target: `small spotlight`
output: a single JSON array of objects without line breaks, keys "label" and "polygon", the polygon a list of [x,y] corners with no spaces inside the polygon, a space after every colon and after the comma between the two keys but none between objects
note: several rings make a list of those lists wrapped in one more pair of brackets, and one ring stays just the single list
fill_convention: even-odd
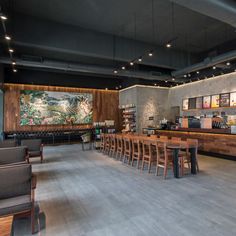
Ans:
[{"label": "small spotlight", "polygon": [[226,65],[228,66],[232,63],[229,62],[227,62]]},{"label": "small spotlight", "polygon": [[153,56],[153,51],[151,51],[147,54],[151,57]]},{"label": "small spotlight", "polygon": [[132,62],[131,60],[130,65],[133,66],[134,64],[133,60]]},{"label": "small spotlight", "polygon": [[188,77],[191,77],[191,74],[189,72]]},{"label": "small spotlight", "polygon": [[116,70],[114,70],[113,73],[116,74],[119,72]]},{"label": "small spotlight", "polygon": [[140,62],[142,62],[142,57],[139,57],[138,60]]},{"label": "small spotlight", "polygon": [[171,43],[167,43],[166,46],[167,48],[171,48],[172,47]]},{"label": "small spotlight", "polygon": [[118,90],[118,87],[116,85],[115,89]]},{"label": "small spotlight", "polygon": [[105,88],[105,90],[108,90],[108,88]]},{"label": "small spotlight", "polygon": [[158,85],[156,84],[155,82],[154,86]]},{"label": "small spotlight", "polygon": [[184,77],[186,78],[187,76],[185,73]]},{"label": "small spotlight", "polygon": [[122,88],[121,84],[120,86],[119,84],[119,88]]},{"label": "small spotlight", "polygon": [[15,74],[17,71],[17,69],[14,68],[13,71]]},{"label": "small spotlight", "polygon": [[211,67],[215,70],[216,68],[216,66]]},{"label": "small spotlight", "polygon": [[12,61],[12,65],[16,65],[16,62],[14,61]]},{"label": "small spotlight", "polygon": [[166,83],[169,81],[165,80],[165,84]]},{"label": "small spotlight", "polygon": [[9,48],[9,52],[12,53],[15,51],[11,48]]},{"label": "small spotlight", "polygon": [[9,41],[11,40],[11,37],[9,35],[5,35],[5,39]]},{"label": "small spotlight", "polygon": [[125,66],[122,66],[122,70],[125,70]]},{"label": "small spotlight", "polygon": [[4,20],[2,21],[7,20],[7,17],[5,15],[1,14],[0,15],[1,20]]},{"label": "small spotlight", "polygon": [[175,81],[175,78],[172,78],[172,81]]},{"label": "small spotlight", "polygon": [[199,74],[199,71],[195,72],[198,74]]}]

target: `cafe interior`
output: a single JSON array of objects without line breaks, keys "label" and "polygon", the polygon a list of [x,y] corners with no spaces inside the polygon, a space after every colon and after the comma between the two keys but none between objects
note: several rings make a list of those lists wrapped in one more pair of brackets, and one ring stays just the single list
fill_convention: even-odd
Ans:
[{"label": "cafe interior", "polygon": [[125,236],[236,236],[236,2],[232,0],[207,0],[203,1],[185,0],[86,0],[49,1],[43,0],[0,0],[0,236]]}]

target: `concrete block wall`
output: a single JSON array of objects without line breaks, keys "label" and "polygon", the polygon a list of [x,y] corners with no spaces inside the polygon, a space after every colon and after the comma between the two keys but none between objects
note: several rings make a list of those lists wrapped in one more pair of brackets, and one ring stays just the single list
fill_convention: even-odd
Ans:
[{"label": "concrete block wall", "polygon": [[[171,117],[170,111],[172,107],[180,107],[180,115],[191,115],[212,114],[213,111],[225,111],[227,115],[232,115],[236,114],[236,108],[221,108],[194,110],[186,111],[182,111],[182,99],[187,98],[231,92],[236,92],[236,72],[233,73],[219,76],[212,78],[183,85],[176,87],[170,88],[165,88],[150,86],[145,86],[137,85],[120,91],[119,100],[120,98],[119,105],[131,104],[135,104],[137,108],[137,131],[141,133],[143,128],[149,125],[155,125],[159,123],[164,117],[168,119]],[[153,117],[155,120],[149,120],[149,117]]]}]

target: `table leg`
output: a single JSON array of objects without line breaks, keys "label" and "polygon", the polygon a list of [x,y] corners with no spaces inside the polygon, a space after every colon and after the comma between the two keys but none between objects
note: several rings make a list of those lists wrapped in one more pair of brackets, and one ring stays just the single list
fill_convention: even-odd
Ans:
[{"label": "table leg", "polygon": [[179,149],[173,149],[173,161],[174,169],[173,167],[174,171],[174,176],[175,178],[179,178],[179,161],[178,159]]},{"label": "table leg", "polygon": [[196,148],[189,148],[191,163],[191,172],[192,174],[196,174],[197,173],[196,168]]}]

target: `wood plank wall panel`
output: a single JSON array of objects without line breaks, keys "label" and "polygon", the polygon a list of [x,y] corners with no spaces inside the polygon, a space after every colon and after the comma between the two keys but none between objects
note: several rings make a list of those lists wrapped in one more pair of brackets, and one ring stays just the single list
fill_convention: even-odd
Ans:
[{"label": "wood plank wall panel", "polygon": [[199,148],[197,148],[201,151],[210,152],[218,154],[228,155],[230,156],[234,156],[236,161],[236,135],[226,134],[203,133],[197,132],[193,132],[173,131],[167,131],[162,130],[164,131],[158,131],[157,134],[160,135],[165,135],[169,137],[180,137],[184,140],[188,139],[186,138],[198,139],[199,144]]},{"label": "wood plank wall panel", "polygon": [[93,124],[81,125],[73,125],[73,127],[70,125],[56,125],[24,126],[20,126],[20,116],[19,118],[20,110],[20,90],[39,90],[48,91],[69,92],[80,93],[80,92],[93,94],[93,121],[99,121],[101,122],[105,120],[115,120],[116,129],[120,130],[121,124],[121,115],[118,107],[119,105],[119,95],[118,91],[117,91],[90,89],[77,88],[63,87],[49,86],[33,85],[5,84],[4,87],[5,92],[4,95],[4,132],[15,131],[35,131],[44,130],[67,129],[90,128]]}]

